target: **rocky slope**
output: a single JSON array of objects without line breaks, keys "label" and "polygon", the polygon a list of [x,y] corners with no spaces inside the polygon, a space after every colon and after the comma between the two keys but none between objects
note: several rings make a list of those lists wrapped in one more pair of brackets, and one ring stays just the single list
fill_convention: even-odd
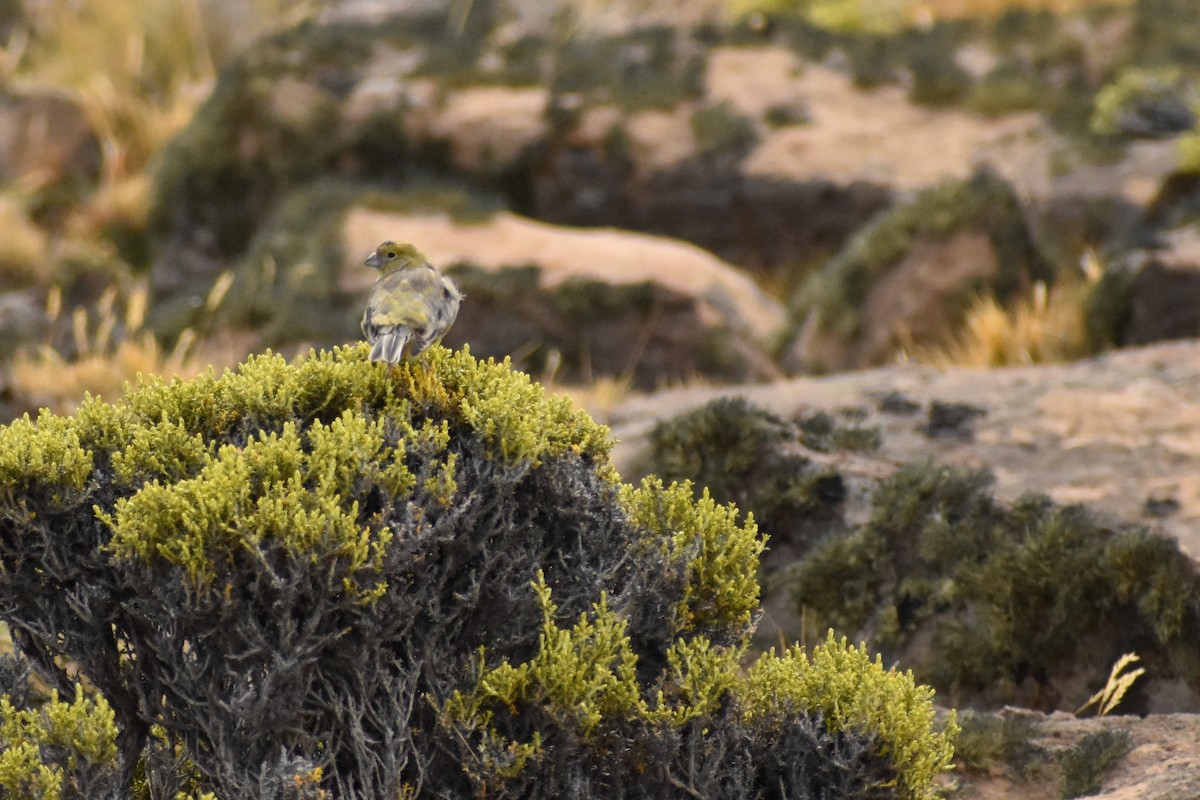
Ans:
[{"label": "rocky slope", "polygon": [[609,417],[620,443],[615,454],[620,468],[633,469],[653,424],[718,397],[740,396],[786,417],[815,410],[851,417],[861,424],[880,427],[882,446],[874,455],[855,454],[855,470],[880,477],[901,464],[924,460],[989,469],[995,474],[1000,495],[1010,500],[1027,491],[1042,491],[1060,503],[1084,503],[1127,520],[1139,520],[1158,525],[1194,557],[1200,557],[1200,342],[1190,340],[1116,351],[1072,364],[986,369],[949,368],[901,365],[821,377],[805,377],[757,385],[720,388],[690,387],[631,398],[613,409]]}]

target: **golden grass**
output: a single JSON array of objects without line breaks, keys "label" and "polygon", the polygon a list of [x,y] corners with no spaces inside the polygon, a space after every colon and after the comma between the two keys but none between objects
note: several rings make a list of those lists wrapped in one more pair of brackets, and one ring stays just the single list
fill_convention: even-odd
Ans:
[{"label": "golden grass", "polygon": [[981,296],[973,303],[958,334],[946,345],[914,348],[910,356],[917,362],[940,366],[992,367],[1064,362],[1080,358],[1089,354],[1084,317],[1084,302],[1089,285],[1087,280],[1071,279],[1048,289],[1044,283],[1038,283],[1031,294],[1006,309],[991,295]]},{"label": "golden grass", "polygon": [[794,12],[798,10],[815,24],[837,30],[857,30],[883,33],[892,32],[906,25],[929,25],[940,19],[979,18],[995,17],[1012,10],[1049,11],[1064,14],[1092,7],[1108,7],[1131,4],[1132,0],[800,0],[729,0],[726,7],[732,18],[743,18],[757,12]]},{"label": "golden grass", "polygon": [[48,238],[46,233],[30,219],[24,199],[16,191],[0,191],[0,231],[4,232],[0,239],[0,285],[9,287],[37,283],[49,279],[52,271],[48,256]]},{"label": "golden grass", "polygon": [[1019,10],[1049,11],[1054,13],[1065,14],[1093,7],[1110,7],[1130,4],[1133,0],[909,0],[908,4],[910,17],[917,19],[923,18],[938,19],[997,16],[1008,11]]},{"label": "golden grass", "polygon": [[[135,287],[123,300],[123,308],[118,310],[118,292],[114,286],[105,291],[91,312],[83,308],[75,308],[67,318],[61,304],[61,294],[53,288],[48,295],[46,312],[56,329],[68,321],[71,333],[67,356],[47,341],[17,354],[10,367],[10,376],[15,392],[30,404],[60,413],[68,413],[76,409],[87,393],[111,400],[118,398],[139,376],[152,374],[164,377],[193,377],[212,367],[219,369],[234,365],[243,355],[238,348],[198,336],[194,329],[185,330],[171,350],[164,349],[144,325],[149,292],[144,284]],[[231,275],[227,272],[218,281],[205,303],[207,317],[217,308],[231,284]]]},{"label": "golden grass", "polygon": [[14,83],[54,87],[77,96],[101,140],[105,179],[121,179],[142,170],[168,139],[182,129],[211,88],[219,67],[258,33],[295,15],[282,13],[289,4],[282,0],[268,0],[226,5],[198,0],[46,0],[26,3],[27,27],[20,30],[0,62],[0,67]]},{"label": "golden grass", "polygon": [[[315,10],[314,3],[291,0],[250,0],[244,3],[224,3],[219,0],[25,0],[23,17],[0,52],[0,81],[14,90],[54,90],[76,99],[101,143],[102,167],[99,182],[74,205],[38,226],[25,209],[56,176],[22,175],[0,191],[0,283],[54,287],[62,267],[77,268],[80,253],[100,258],[113,275],[145,273],[150,264],[123,264],[112,239],[114,231],[135,241],[147,226],[150,202],[149,164],[169,140],[186,125],[212,87],[222,66],[267,29],[295,23]],[[116,278],[94,310],[63,311],[59,291],[49,287],[47,305],[53,331],[72,331],[67,344],[50,337],[21,349],[7,366],[7,378],[19,400],[67,412],[88,392],[115,399],[139,374],[194,375],[211,364],[234,364],[245,355],[229,334],[189,330],[168,350],[143,326],[148,296],[145,286],[121,288]],[[209,296],[210,311],[230,284],[223,278]]]},{"label": "golden grass", "polygon": [[215,76],[215,68],[204,26],[197,21],[198,0],[171,3],[133,0],[123,2],[51,0],[28,6],[29,41],[14,77],[25,84],[50,85],[77,97],[100,138],[105,178],[114,179],[142,169],[164,142],[184,125]]},{"label": "golden grass", "polygon": [[574,409],[588,413],[593,419],[606,424],[611,421],[615,409],[635,393],[630,378],[617,376],[598,376],[586,384],[560,383],[550,380],[541,381],[549,393],[566,395],[571,401]]}]

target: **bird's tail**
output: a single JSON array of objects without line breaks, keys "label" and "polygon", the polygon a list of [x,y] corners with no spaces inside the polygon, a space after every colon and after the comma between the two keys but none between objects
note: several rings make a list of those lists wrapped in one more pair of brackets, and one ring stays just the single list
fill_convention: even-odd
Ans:
[{"label": "bird's tail", "polygon": [[372,362],[382,361],[393,364],[399,363],[403,356],[405,348],[412,334],[407,328],[396,328],[380,333],[373,344],[369,357]]}]

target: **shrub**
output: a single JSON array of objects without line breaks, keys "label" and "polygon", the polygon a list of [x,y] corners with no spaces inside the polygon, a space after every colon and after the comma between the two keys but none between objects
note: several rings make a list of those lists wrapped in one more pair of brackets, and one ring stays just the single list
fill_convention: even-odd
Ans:
[{"label": "shrub", "polygon": [[[114,797],[195,796],[288,798],[429,796],[660,797],[687,789],[714,797],[749,798],[784,786],[791,796],[932,797],[931,777],[949,764],[954,723],[934,732],[930,691],[834,639],[814,651],[765,656],[745,675],[739,669],[757,609],[760,539],[753,521],[683,485],[621,487],[608,461],[608,431],[505,364],[433,347],[421,361],[392,368],[368,363],[362,345],[312,355],[291,366],[275,354],[251,358],[236,371],[169,383],[147,378],[117,406],[88,398],[74,416],[18,420],[0,434],[0,615],[43,682],[89,707],[98,724],[110,713],[114,724],[88,734],[93,760]],[[3,745],[16,754],[2,781],[52,781],[58,754],[38,747],[37,721],[14,702],[2,708]],[[97,693],[77,695],[76,672]],[[63,796],[86,796],[63,783]]]},{"label": "shrub", "polygon": [[1193,644],[1200,627],[1200,582],[1190,561],[1173,542],[1133,525],[1109,526],[1081,506],[1058,506],[1044,497],[1029,494],[1008,507],[993,499],[988,474],[926,464],[905,466],[878,488],[869,523],[827,536],[795,570],[795,600],[820,622],[847,632],[872,629],[885,653],[901,652],[912,642],[923,656],[913,662],[917,674],[961,702],[1034,702],[1045,708],[1075,708],[1088,699],[1082,687],[1104,684],[1107,666],[1120,654],[1135,649],[1152,663],[1151,673],[1166,680],[1177,676],[1192,686],[1200,685]]},{"label": "shrub", "polygon": [[1106,729],[1089,734],[1081,739],[1076,745],[1060,754],[1060,763],[1064,774],[1062,788],[1063,798],[1075,798],[1097,794],[1100,790],[1104,776],[1132,749],[1132,738],[1128,731]]},{"label": "shrub", "polygon": [[1147,69],[1129,68],[1097,93],[1090,125],[1094,133],[1106,136],[1123,136],[1133,138],[1155,138],[1174,135],[1192,129],[1196,123],[1195,113],[1192,109],[1189,89],[1180,70],[1176,68]]},{"label": "shrub", "polygon": [[649,448],[644,469],[670,481],[688,481],[717,500],[752,509],[764,529],[778,532],[784,541],[805,545],[825,532],[835,519],[846,490],[841,477],[833,468],[812,462],[797,444],[823,453],[831,450],[868,449],[877,443],[878,429],[838,425],[829,415],[819,413],[791,423],[741,398],[721,398],[656,425],[649,435]]}]

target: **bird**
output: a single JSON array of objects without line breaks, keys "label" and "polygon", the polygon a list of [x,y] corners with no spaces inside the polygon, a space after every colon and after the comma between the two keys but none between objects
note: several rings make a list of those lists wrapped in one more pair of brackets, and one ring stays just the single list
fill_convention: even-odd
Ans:
[{"label": "bird", "polygon": [[370,361],[397,364],[403,359],[415,357],[432,344],[438,343],[455,321],[463,296],[453,282],[438,271],[423,252],[411,243],[399,243],[389,240],[379,245],[363,264],[381,271],[370,293],[361,323],[363,333],[372,346],[369,357]]}]

